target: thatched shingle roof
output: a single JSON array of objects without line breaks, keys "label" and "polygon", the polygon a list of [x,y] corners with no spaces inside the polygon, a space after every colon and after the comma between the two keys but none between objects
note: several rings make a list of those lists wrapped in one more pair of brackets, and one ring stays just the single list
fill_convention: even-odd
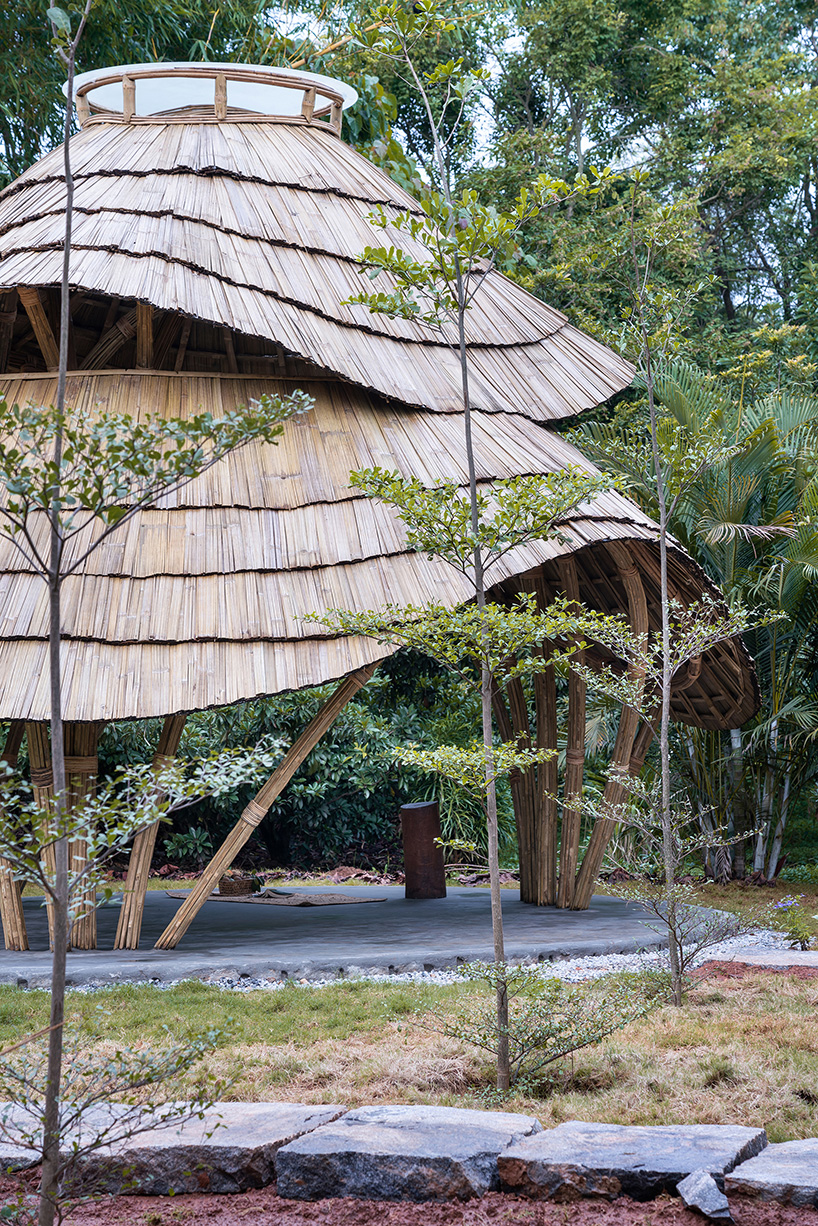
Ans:
[{"label": "thatched shingle roof", "polygon": [[[191,112],[128,122],[102,116],[91,120],[72,142],[77,191],[71,271],[74,372],[68,380],[68,403],[78,410],[182,415],[208,409],[217,415],[266,392],[304,388],[316,399],[313,411],[287,424],[279,446],[249,446],[115,533],[64,586],[64,717],[76,721],[147,717],[215,706],[333,680],[390,652],[367,639],[333,637],[307,616],[336,607],[361,609],[437,598],[459,603],[471,594],[451,568],[408,550],[394,514],[349,488],[349,471],[377,464],[430,483],[467,481],[457,362],[438,334],[420,324],[393,322],[341,302],[360,287],[354,254],[385,237],[366,220],[371,206],[414,207],[410,198],[318,121],[263,122],[244,114],[216,123]],[[568,324],[565,318],[494,272],[469,320],[478,480],[591,466],[567,441],[540,424],[598,403],[631,381],[629,364]],[[0,394],[14,400],[53,401],[57,382],[38,343],[55,311],[64,219],[61,151],[55,149],[0,195],[0,287],[40,287],[40,334],[16,302],[0,326]],[[656,526],[627,499],[611,492],[594,500],[565,526],[572,544],[537,543],[508,555],[494,577],[499,584],[541,567],[556,585],[556,556],[576,550],[581,596],[597,607],[626,612],[627,601],[605,542],[628,541],[643,573],[655,625]],[[18,552],[0,537],[0,718],[47,719],[46,600],[43,582],[26,571]],[[730,728],[748,718],[758,705],[753,672],[739,641],[710,652],[697,675],[678,685],[673,713],[691,723]],[[687,555],[674,546],[672,578],[675,592],[691,600],[709,585]],[[138,369],[137,302],[156,307],[148,326],[149,370]]]},{"label": "thatched shingle roof", "polygon": [[[440,333],[421,322],[394,320],[342,302],[365,287],[355,257],[367,245],[408,245],[405,234],[375,229],[367,218],[376,204],[394,212],[415,204],[382,172],[320,125],[253,123],[93,123],[73,138],[72,151],[76,193],[71,281],[79,289],[126,296],[283,345],[286,350],[359,385],[409,405],[447,412],[460,412],[458,362]],[[565,317],[493,271],[468,317],[474,405],[490,412],[522,412],[540,421],[564,418],[601,402],[631,382],[632,368],[616,355],[569,324]],[[59,284],[65,216],[62,153],[58,148],[33,166],[0,196],[0,286]]]}]

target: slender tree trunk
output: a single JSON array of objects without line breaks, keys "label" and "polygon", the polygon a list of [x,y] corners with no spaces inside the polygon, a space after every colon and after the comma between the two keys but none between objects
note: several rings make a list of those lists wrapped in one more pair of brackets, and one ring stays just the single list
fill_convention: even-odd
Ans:
[{"label": "slender tree trunk", "polygon": [[[483,746],[485,755],[486,805],[493,942],[495,962],[502,965],[505,961],[501,887],[500,883],[498,821],[493,755],[492,693],[494,680],[488,664],[484,663],[481,672],[481,703]],[[458,335],[472,527],[474,538],[474,583],[476,602],[480,610],[485,608],[484,564],[479,539],[479,515],[470,405],[468,358],[466,347],[464,289],[461,272],[458,264],[457,272],[460,307],[458,314]],[[505,980],[501,978],[497,988],[497,1087],[502,1093],[510,1088],[508,992]]]},{"label": "slender tree trunk", "polygon": [[65,833],[66,789],[63,717],[61,695],[61,595],[63,540],[61,526],[60,470],[63,451],[62,423],[64,416],[70,316],[70,261],[72,234],[74,188],[70,152],[75,54],[84,29],[91,1],[87,1],[77,32],[63,58],[67,71],[67,92],[64,126],[64,166],[66,193],[64,246],[62,267],[59,363],[56,409],[59,423],[54,442],[55,482],[49,509],[50,530],[49,591],[49,658],[51,751],[54,799],[55,865],[52,900],[52,932],[53,938],[47,1080],[43,1113],[43,1137],[42,1168],[38,1212],[38,1226],[53,1226],[59,1191],[60,1111],[67,952],[70,926],[70,904],[68,842]]},{"label": "slender tree trunk", "polygon": [[767,858],[767,850],[772,834],[772,814],[777,768],[778,740],[778,721],[775,717],[770,724],[770,739],[759,813],[759,827],[756,839],[753,866],[754,872],[762,872]]},{"label": "slender tree trunk", "polygon": [[[57,837],[55,848],[55,875],[52,898],[52,977],[50,1003],[47,1080],[43,1116],[43,1149],[38,1222],[39,1226],[53,1226],[59,1189],[60,1108],[66,968],[70,921],[68,842],[64,832],[65,794],[66,789],[61,701],[60,654],[60,584],[51,582],[50,587],[50,618],[49,651],[51,698],[51,747],[54,784],[54,820]],[[52,530],[52,541],[58,534]]]},{"label": "slender tree trunk", "polygon": [[677,911],[674,893],[678,865],[672,825],[670,765],[670,713],[672,680],[670,650],[670,622],[668,564],[668,514],[665,475],[660,456],[651,349],[644,321],[641,283],[633,222],[631,217],[632,255],[642,327],[643,352],[651,434],[652,453],[655,471],[659,517],[660,586],[661,622],[660,750],[661,822],[664,868],[667,897],[666,901],[669,954],[673,1002],[679,1007],[683,1002],[683,988],[681,972],[681,953],[677,937]]},{"label": "slender tree trunk", "polygon": [[780,814],[773,839],[765,874],[768,880],[774,880],[777,871],[788,817],[791,787],[791,771],[787,770],[784,780]]},{"label": "slender tree trunk", "polygon": [[[734,835],[744,836],[747,828],[746,782],[744,776],[744,759],[741,729],[730,729],[731,740],[730,771],[732,798],[732,808],[734,816]],[[744,879],[746,871],[746,855],[745,840],[743,836],[734,844],[733,861],[733,878]]]}]

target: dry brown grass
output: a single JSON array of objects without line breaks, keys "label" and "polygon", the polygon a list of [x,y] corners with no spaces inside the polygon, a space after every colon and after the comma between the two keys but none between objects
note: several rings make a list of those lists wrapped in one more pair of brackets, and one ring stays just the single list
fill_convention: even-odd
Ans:
[{"label": "dry brown grass", "polygon": [[[815,1024],[818,981],[804,982],[760,973],[738,982],[702,985],[683,1009],[664,1008],[559,1067],[549,1082],[513,1095],[504,1108],[536,1115],[546,1127],[571,1119],[640,1124],[677,1123],[738,1123],[766,1128],[772,1141],[818,1135],[818,1028]],[[337,1101],[352,1106],[382,1101],[482,1107],[491,1084],[491,1058],[403,1020],[387,1020],[344,1037],[295,1035],[283,1043],[229,1042],[208,1059],[209,1071],[234,1083],[227,1096],[239,1100]]]}]

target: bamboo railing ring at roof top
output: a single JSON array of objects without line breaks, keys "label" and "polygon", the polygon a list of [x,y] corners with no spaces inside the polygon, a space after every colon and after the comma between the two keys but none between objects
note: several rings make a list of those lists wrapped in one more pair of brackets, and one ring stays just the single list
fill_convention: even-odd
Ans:
[{"label": "bamboo railing ring at roof top", "polygon": [[[329,129],[337,136],[341,136],[344,95],[329,86],[306,76],[300,77],[279,72],[250,69],[239,64],[233,68],[223,65],[158,65],[150,68],[117,69],[105,76],[85,81],[77,86],[74,100],[81,128],[94,121],[130,123],[190,122],[190,109],[141,116],[136,114],[136,81],[166,78],[209,78],[214,80],[214,104],[212,117],[201,114],[201,108],[197,107],[196,121],[227,122],[267,121],[316,124]],[[231,80],[302,91],[301,115],[273,115],[241,110],[227,110],[227,82]],[[118,82],[122,82],[123,108],[121,112],[107,109],[96,104],[87,96],[90,92]]]}]

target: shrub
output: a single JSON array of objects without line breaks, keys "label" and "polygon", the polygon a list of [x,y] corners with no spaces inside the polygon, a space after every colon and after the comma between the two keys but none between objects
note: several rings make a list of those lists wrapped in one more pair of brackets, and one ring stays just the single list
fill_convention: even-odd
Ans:
[{"label": "shrub", "polygon": [[580,987],[544,975],[542,968],[498,963],[473,962],[458,969],[467,980],[484,984],[490,991],[490,996],[476,999],[471,995],[454,1014],[433,1014],[432,1029],[496,1055],[498,1044],[498,1031],[494,998],[498,988],[505,986],[509,1002],[508,1035],[512,1085],[537,1078],[549,1066],[566,1056],[596,1043],[651,1011],[660,999],[653,993],[647,992],[640,976],[613,977]]}]

